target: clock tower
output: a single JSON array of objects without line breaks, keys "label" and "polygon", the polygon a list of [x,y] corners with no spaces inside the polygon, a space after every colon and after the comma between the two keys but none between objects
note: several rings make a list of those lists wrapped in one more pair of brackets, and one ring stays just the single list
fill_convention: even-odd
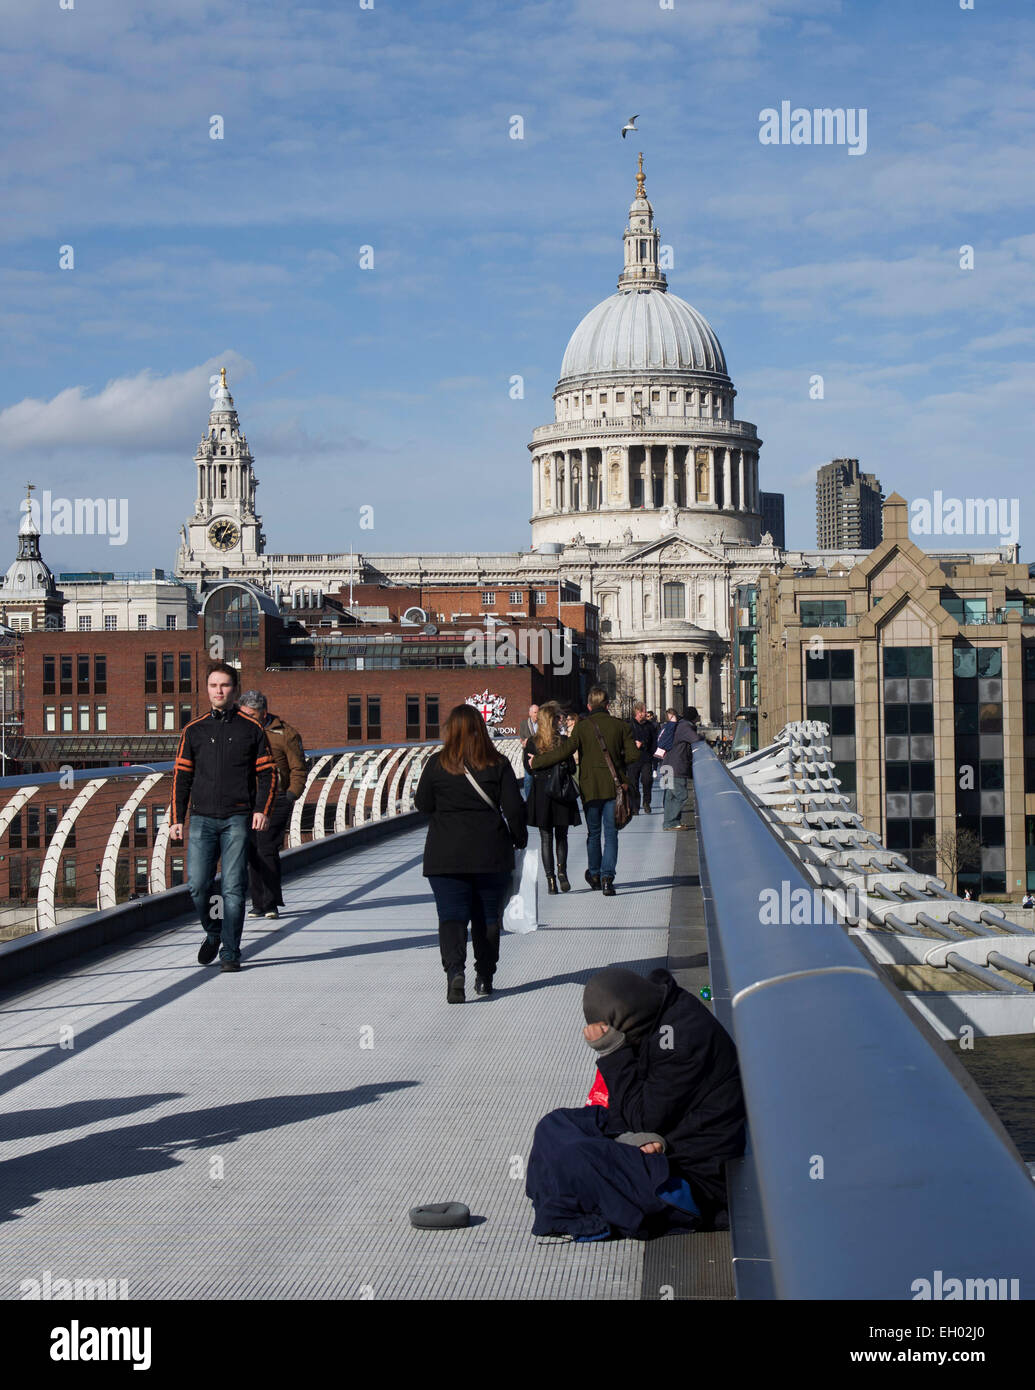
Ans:
[{"label": "clock tower", "polygon": [[194,513],[183,529],[177,567],[179,575],[201,578],[253,565],[266,546],[260,518],[255,511],[255,491],[258,485],[253,472],[253,461],[227,383],[225,368],[220,369],[220,383],[215,390],[207,428],[196,453],[196,496]]}]

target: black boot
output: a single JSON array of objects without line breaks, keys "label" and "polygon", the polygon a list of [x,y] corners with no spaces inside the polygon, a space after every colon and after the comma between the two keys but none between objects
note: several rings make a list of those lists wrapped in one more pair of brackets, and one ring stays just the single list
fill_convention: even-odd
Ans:
[{"label": "black boot", "polygon": [[601,880],[599,874],[593,874],[588,869],[585,873],[585,878],[591,889],[598,890],[601,888]]},{"label": "black boot", "polygon": [[613,877],[606,876],[601,878],[601,887],[603,896],[616,896]]},{"label": "black boot", "polygon": [[551,895],[556,895],[558,892],[557,881],[553,874],[547,874],[546,878],[547,888],[547,893]]},{"label": "black boot", "polygon": [[[463,979],[466,964],[467,944],[467,922],[451,921],[440,921],[438,930],[442,965],[447,975],[449,1002],[464,1002]],[[459,999],[453,999],[454,981],[459,978]]]},{"label": "black boot", "polygon": [[571,886],[566,874],[567,857],[568,847],[566,835],[564,839],[558,838],[556,846],[557,874],[557,882],[562,894],[570,891]]}]

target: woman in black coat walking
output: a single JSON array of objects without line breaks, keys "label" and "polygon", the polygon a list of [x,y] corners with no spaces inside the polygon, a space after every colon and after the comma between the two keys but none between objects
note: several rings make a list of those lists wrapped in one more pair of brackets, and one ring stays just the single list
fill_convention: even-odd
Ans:
[{"label": "woman in black coat walking", "polygon": [[[574,781],[575,763],[571,757],[558,764],[532,771],[533,783],[527,802],[528,822],[540,830],[540,853],[547,880],[547,893],[568,892],[571,886],[566,874],[569,827],[581,824],[577,788]],[[536,754],[549,751],[568,733],[561,728],[564,715],[558,703],[552,701],[540,706],[537,734],[526,742],[524,753],[526,768]],[[567,797],[558,797],[555,793],[567,788]]]},{"label": "woman in black coat walking", "polygon": [[523,848],[527,842],[525,807],[511,763],[494,748],[481,715],[470,705],[454,707],[445,723],[443,748],[426,763],[416,792],[415,808],[431,815],[423,861],[423,873],[429,880],[437,906],[442,964],[447,976],[447,1001],[453,1003],[464,1002],[467,929],[470,922],[476,970],[475,993],[489,996],[498,960],[502,917],[514,868],[514,847]]}]

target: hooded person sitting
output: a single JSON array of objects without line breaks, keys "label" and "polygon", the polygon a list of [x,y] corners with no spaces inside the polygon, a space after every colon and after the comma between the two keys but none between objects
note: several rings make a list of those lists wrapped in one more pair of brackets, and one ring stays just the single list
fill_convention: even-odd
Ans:
[{"label": "hooded person sitting", "polygon": [[585,1037],[608,1089],[608,1105],[554,1110],[537,1124],[527,1172],[526,1193],[535,1207],[534,1235],[567,1234],[581,1240],[649,1234],[673,1224],[702,1228],[726,1225],[725,1161],[745,1152],[745,1112],[734,1043],[708,1009],[677,984],[668,970],[655,970],[647,979],[625,968],[613,967],[594,974],[584,989]]}]

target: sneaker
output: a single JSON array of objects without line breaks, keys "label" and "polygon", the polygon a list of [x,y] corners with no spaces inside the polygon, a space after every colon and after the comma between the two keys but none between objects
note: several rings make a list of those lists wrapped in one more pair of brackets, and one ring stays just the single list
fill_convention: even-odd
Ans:
[{"label": "sneaker", "polygon": [[447,1002],[451,1004],[465,1002],[465,987],[463,974],[458,974],[449,977],[447,984]]},{"label": "sneaker", "polygon": [[279,912],[276,907],[264,914],[266,919],[271,920],[279,920]]},{"label": "sneaker", "polygon": [[241,968],[240,962],[236,960],[231,961],[227,960],[221,961],[221,972],[238,972]]},{"label": "sneaker", "polygon": [[199,950],[197,958],[199,964],[206,965],[210,964],[215,958],[220,948],[220,938],[207,936]]},{"label": "sneaker", "polygon": [[585,878],[591,889],[595,890],[599,890],[601,886],[601,880],[599,874],[593,874],[588,869],[585,873]]},{"label": "sneaker", "polygon": [[260,909],[253,908],[249,911],[248,915],[251,917],[262,917],[266,914]]},{"label": "sneaker", "polygon": [[616,896],[613,877],[607,876],[601,878],[601,888],[603,896]]},{"label": "sneaker", "polygon": [[493,992],[493,988],[491,978],[477,974],[475,984],[475,994],[481,996],[490,996]]}]

